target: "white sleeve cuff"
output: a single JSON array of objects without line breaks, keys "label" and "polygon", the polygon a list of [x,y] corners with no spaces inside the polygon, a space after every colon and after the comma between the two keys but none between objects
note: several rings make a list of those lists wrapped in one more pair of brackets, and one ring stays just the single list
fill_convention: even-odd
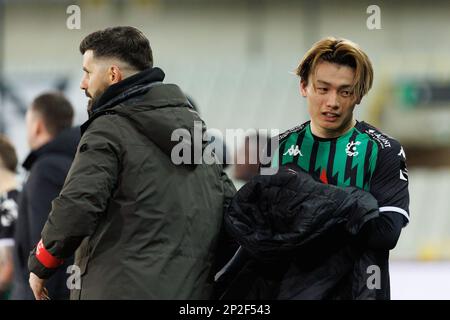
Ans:
[{"label": "white sleeve cuff", "polygon": [[400,214],[404,216],[407,220],[407,224],[408,224],[410,220],[409,215],[407,211],[401,208],[396,207],[392,206],[384,206],[379,208],[379,212],[395,212]]}]

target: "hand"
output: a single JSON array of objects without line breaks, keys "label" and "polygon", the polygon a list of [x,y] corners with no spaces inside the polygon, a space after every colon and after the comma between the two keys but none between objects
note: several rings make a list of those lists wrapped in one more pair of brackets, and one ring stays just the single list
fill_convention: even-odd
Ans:
[{"label": "hand", "polygon": [[48,295],[48,290],[44,287],[45,279],[41,279],[35,274],[30,272],[29,283],[32,290],[36,300],[50,300],[49,296]]}]

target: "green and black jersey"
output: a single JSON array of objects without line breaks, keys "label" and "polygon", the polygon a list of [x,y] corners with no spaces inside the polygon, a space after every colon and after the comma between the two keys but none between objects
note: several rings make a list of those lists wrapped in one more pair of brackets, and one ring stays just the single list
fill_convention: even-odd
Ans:
[{"label": "green and black jersey", "polygon": [[340,186],[353,186],[369,192],[377,199],[381,212],[386,211],[399,213],[403,215],[405,224],[409,221],[409,209],[408,176],[407,172],[405,154],[401,145],[394,139],[382,133],[374,127],[364,122],[359,122],[347,133],[337,138],[325,139],[314,136],[311,131],[310,123],[309,121],[284,133],[279,136],[279,148],[274,154],[271,163],[272,167],[291,165],[296,165],[324,183]]}]

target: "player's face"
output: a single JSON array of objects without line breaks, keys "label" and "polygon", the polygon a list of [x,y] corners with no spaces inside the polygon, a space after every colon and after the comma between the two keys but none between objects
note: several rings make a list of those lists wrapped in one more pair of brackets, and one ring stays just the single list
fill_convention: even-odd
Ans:
[{"label": "player's face", "polygon": [[300,85],[301,95],[307,99],[308,111],[310,115],[312,132],[316,135],[323,138],[334,138],[342,135],[352,128],[355,123],[353,116],[353,111],[358,101],[353,93],[352,84],[355,76],[355,72],[351,67],[327,62],[320,62],[316,68],[316,73],[315,77],[310,76],[308,84],[302,81]]}]

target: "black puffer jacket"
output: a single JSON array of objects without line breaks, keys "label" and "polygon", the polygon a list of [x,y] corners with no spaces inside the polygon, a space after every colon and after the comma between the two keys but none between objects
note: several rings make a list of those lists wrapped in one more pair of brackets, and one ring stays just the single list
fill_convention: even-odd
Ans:
[{"label": "black puffer jacket", "polygon": [[215,276],[221,290],[221,299],[377,299],[381,293],[376,288],[370,289],[367,285],[372,265],[376,263],[374,253],[364,247],[357,235],[365,223],[379,215],[377,202],[370,194],[355,188],[339,188],[317,182],[307,174],[289,169],[283,169],[274,176],[257,176],[237,193],[228,212],[225,216],[225,221],[228,231],[241,247],[231,261]]}]

